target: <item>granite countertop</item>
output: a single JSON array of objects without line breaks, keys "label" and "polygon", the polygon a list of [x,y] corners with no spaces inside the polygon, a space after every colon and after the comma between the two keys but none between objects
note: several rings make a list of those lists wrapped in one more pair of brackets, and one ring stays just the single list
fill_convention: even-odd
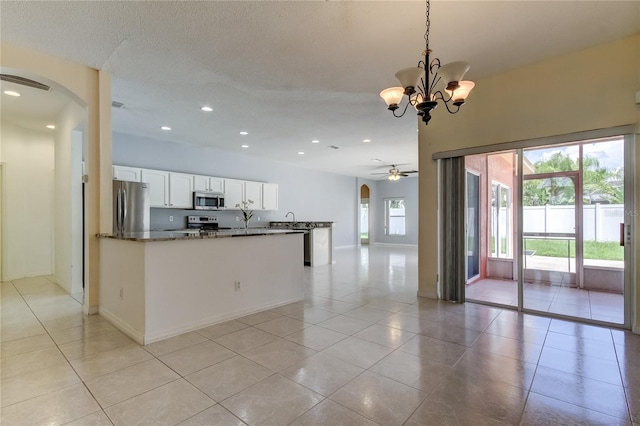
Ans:
[{"label": "granite countertop", "polygon": [[138,232],[119,234],[98,234],[98,238],[105,238],[134,241],[150,242],[155,241],[186,240],[197,240],[215,238],[262,236],[303,233],[303,230],[285,229],[253,228],[246,229],[229,229],[214,231],[209,231],[196,233],[192,231],[154,231]]},{"label": "granite countertop", "polygon": [[305,230],[317,228],[328,228],[332,227],[333,222],[331,221],[274,221],[269,222],[270,228],[275,229],[305,229]]}]

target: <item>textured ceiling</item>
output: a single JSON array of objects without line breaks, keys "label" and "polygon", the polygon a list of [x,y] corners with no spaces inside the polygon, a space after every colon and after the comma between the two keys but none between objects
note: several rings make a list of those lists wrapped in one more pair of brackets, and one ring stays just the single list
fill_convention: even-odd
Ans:
[{"label": "textured ceiling", "polygon": [[[184,1],[180,2],[150,1],[46,2],[0,1],[0,35],[2,40],[110,72],[113,77],[113,98],[126,106],[113,112],[113,129],[118,132],[208,146],[342,174],[369,177],[376,157],[386,164],[403,163],[410,169],[417,168],[417,120],[412,113],[401,119],[393,119],[378,94],[381,89],[397,84],[393,76],[398,69],[416,65],[422,51],[425,22],[423,1],[285,1]],[[433,1],[431,8],[431,48],[442,61],[465,60],[473,65],[467,78],[476,79],[640,32],[640,2],[588,1]],[[209,105],[215,110],[210,114],[199,110],[200,105]],[[161,124],[173,127],[171,132],[160,131]],[[465,108],[473,108],[473,93]],[[446,112],[437,110],[433,119]],[[241,130],[249,132],[247,136],[238,135]]]}]

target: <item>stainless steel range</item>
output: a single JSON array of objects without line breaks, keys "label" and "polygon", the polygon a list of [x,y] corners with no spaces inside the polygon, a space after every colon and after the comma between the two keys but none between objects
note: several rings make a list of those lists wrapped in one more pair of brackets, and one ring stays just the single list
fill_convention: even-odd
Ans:
[{"label": "stainless steel range", "polygon": [[188,216],[187,228],[191,230],[199,230],[203,232],[215,231],[219,229],[218,221],[218,217],[206,216]]}]

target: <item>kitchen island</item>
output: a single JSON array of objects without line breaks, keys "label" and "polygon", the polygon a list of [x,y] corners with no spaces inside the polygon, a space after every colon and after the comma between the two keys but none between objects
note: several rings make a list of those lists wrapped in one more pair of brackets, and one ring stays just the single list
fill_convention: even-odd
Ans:
[{"label": "kitchen island", "polygon": [[147,344],[217,323],[303,299],[303,232],[295,230],[255,229],[243,230],[234,229],[208,232],[153,231],[118,235],[99,235],[101,263],[100,278],[100,314],[139,343]]}]

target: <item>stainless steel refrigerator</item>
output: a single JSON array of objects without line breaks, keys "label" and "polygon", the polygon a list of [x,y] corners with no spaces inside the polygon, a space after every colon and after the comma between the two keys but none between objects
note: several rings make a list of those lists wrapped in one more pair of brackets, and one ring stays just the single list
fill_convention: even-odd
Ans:
[{"label": "stainless steel refrigerator", "polygon": [[113,233],[118,234],[134,232],[142,232],[150,230],[150,206],[149,183],[144,183],[113,180],[113,205],[114,209],[113,220]]}]

